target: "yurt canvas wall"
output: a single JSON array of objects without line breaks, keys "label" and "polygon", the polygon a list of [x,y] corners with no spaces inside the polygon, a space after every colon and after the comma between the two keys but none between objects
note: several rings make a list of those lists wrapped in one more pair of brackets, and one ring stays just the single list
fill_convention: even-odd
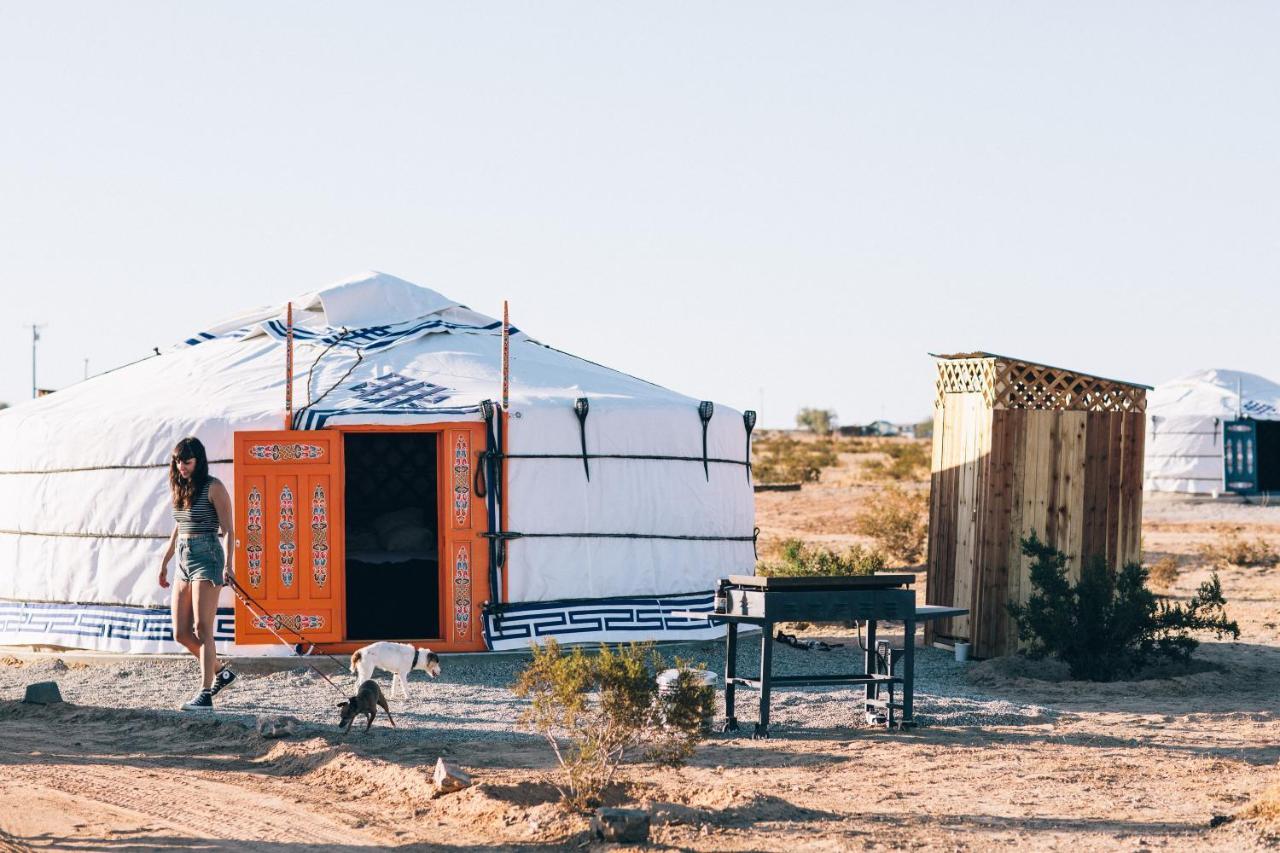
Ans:
[{"label": "yurt canvas wall", "polygon": [[[1280,441],[1280,385],[1256,374],[1226,369],[1206,369],[1157,385],[1149,396],[1146,460],[1146,487],[1149,491],[1215,496],[1229,490],[1224,480],[1224,453],[1227,424],[1239,418],[1254,421],[1261,427],[1256,437],[1264,455],[1272,453]],[[1264,492],[1276,490],[1280,485],[1262,482]]]},{"label": "yurt canvas wall", "polygon": [[1016,629],[1005,608],[1012,601],[1025,603],[1030,593],[1029,561],[1021,552],[1020,541],[1032,533],[1069,555],[1071,573],[1078,578],[1082,559],[1100,555],[1113,567],[1140,557],[1145,387],[986,353],[939,356],[933,443],[926,603],[968,608],[970,614],[930,624],[925,638],[932,643],[970,642],[977,658],[1005,654],[1017,648]]},{"label": "yurt canvas wall", "polygon": [[[360,639],[350,634],[351,558],[359,552],[366,576],[366,623],[377,620],[377,605],[435,607],[434,636],[394,636],[451,650],[524,647],[549,637],[580,642],[710,637],[723,630],[672,614],[711,607],[715,578],[754,569],[754,505],[749,473],[750,424],[742,412],[689,397],[541,344],[514,328],[511,335],[510,409],[486,414],[486,402],[502,395],[501,322],[392,276],[373,272],[294,299],[294,371],[286,380],[284,303],[216,323],[162,354],[0,413],[0,642],[144,652],[177,651],[157,571],[172,527],[166,468],[176,440],[195,434],[208,449],[211,473],[230,487],[237,510],[237,576],[266,609],[251,626],[225,591],[216,634],[225,651],[240,634],[244,653],[266,648],[268,623],[311,633],[335,650]],[[434,562],[434,578],[407,594],[397,559]],[[409,496],[356,517],[379,492],[394,488]],[[294,430],[282,430],[286,381],[293,385]],[[493,484],[482,475],[491,460],[499,467]],[[501,541],[500,567],[489,565]]]}]

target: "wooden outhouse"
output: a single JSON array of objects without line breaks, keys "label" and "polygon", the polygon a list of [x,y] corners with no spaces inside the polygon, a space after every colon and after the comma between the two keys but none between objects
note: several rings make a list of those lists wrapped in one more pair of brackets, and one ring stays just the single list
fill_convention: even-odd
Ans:
[{"label": "wooden outhouse", "polygon": [[1033,532],[1068,555],[1070,573],[1078,579],[1083,561],[1100,554],[1112,568],[1140,558],[1146,386],[1104,378],[984,352],[939,355],[934,421],[926,603],[968,608],[969,615],[930,623],[925,641],[946,644],[969,641],[973,657],[994,657],[1017,650],[1017,630],[1005,607],[1012,601],[1026,603],[1030,592],[1029,561],[1021,552],[1020,540]]}]

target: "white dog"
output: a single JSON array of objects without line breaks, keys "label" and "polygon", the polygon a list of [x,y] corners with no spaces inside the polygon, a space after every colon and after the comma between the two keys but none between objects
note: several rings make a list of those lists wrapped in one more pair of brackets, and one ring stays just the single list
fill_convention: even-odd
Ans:
[{"label": "white dog", "polygon": [[419,649],[407,644],[382,641],[370,644],[354,652],[351,658],[351,669],[356,675],[356,683],[360,684],[373,677],[375,671],[379,669],[393,673],[392,683],[389,695],[394,696],[395,684],[399,681],[403,698],[408,699],[407,679],[412,669],[424,670],[430,677],[435,678],[440,675],[439,655],[426,648]]}]

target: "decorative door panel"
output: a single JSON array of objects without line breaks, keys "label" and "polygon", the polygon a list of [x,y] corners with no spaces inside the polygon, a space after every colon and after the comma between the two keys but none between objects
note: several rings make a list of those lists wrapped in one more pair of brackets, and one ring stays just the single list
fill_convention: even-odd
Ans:
[{"label": "decorative door panel", "polygon": [[1224,426],[1224,484],[1227,491],[1245,495],[1256,494],[1259,490],[1259,476],[1257,462],[1257,426],[1255,421],[1246,419],[1229,421]]},{"label": "decorative door panel", "polygon": [[314,643],[342,641],[344,632],[341,562],[341,504],[336,492],[341,480],[341,434],[327,431],[237,432],[235,439],[236,565],[238,580],[256,603],[252,614],[240,600],[236,600],[236,642],[242,644],[274,644],[280,641],[267,630],[270,625],[289,643],[300,642],[298,635]]},{"label": "decorative door panel", "polygon": [[476,494],[475,486],[485,446],[484,425],[465,423],[450,426],[440,433],[440,470],[439,493],[441,507],[442,545],[440,564],[442,601],[441,614],[441,636],[450,648],[459,650],[484,648],[480,619],[481,608],[489,596],[488,569],[488,544],[481,534],[487,531],[488,523],[484,496]]}]

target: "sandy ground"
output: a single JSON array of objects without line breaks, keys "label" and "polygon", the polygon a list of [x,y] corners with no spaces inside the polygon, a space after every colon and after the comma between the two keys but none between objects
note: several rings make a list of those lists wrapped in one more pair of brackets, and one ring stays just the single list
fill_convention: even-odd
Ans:
[{"label": "sandy ground", "polygon": [[[1239,643],[1205,642],[1199,671],[1172,678],[1100,685],[1057,680],[1052,668],[1011,659],[958,665],[937,650],[922,650],[920,711],[926,724],[906,732],[886,732],[840,716],[849,699],[839,691],[783,692],[775,697],[776,728],[767,742],[716,734],[683,769],[628,766],[609,801],[644,806],[653,812],[652,849],[732,850],[959,849],[1258,849],[1280,846],[1280,826],[1248,818],[1250,806],[1280,779],[1280,569],[1228,568],[1220,573],[1230,610],[1244,631]],[[584,816],[563,812],[545,775],[552,761],[545,745],[514,727],[516,701],[498,683],[520,664],[510,658],[480,665],[473,685],[460,676],[431,685],[414,679],[415,701],[392,704],[400,726],[339,738],[324,717],[330,702],[317,678],[302,672],[249,673],[213,718],[193,718],[165,709],[190,684],[190,663],[76,665],[0,656],[0,850],[42,849],[130,851],[163,848],[283,850],[337,850],[374,846],[430,850],[503,849],[585,849],[593,846]],[[1280,544],[1280,508],[1148,500],[1144,540],[1148,554],[1176,554],[1185,566],[1169,594],[1186,597],[1209,572],[1196,555],[1198,547],[1233,529]],[[759,496],[760,527],[779,537],[798,532],[842,542],[841,522],[875,486],[852,482]],[[303,726],[294,738],[265,741],[250,726],[258,702],[285,711],[306,689],[315,707],[297,710]],[[438,755],[473,771],[477,785],[460,793],[434,797],[428,778]],[[45,708],[18,703],[23,683],[53,677],[71,702]],[[786,650],[797,662],[823,653]],[[749,697],[742,719],[754,718]]]}]

